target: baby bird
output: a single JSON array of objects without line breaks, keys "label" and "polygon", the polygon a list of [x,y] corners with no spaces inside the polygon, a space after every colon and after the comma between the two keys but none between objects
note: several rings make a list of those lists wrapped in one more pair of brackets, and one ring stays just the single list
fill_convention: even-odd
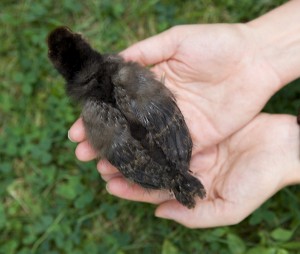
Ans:
[{"label": "baby bird", "polygon": [[160,82],[154,78],[154,73],[134,62],[126,62],[118,54],[101,54],[93,49],[83,38],[80,34],[74,33],[67,27],[58,27],[50,33],[47,40],[49,50],[48,55],[54,66],[66,81],[66,90],[68,95],[82,106],[82,118],[88,141],[97,153],[98,159],[105,158],[113,165],[128,179],[147,189],[165,189],[170,191],[180,203],[189,208],[195,207],[195,200],[197,196],[204,199],[205,193],[203,185],[197,178],[190,174],[189,163],[191,158],[192,142],[187,126],[171,92]]}]

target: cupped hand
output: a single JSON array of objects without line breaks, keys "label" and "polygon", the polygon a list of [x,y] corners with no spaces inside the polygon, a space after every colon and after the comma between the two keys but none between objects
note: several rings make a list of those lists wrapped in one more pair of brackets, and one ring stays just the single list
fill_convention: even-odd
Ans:
[{"label": "cupped hand", "polygon": [[286,115],[276,115],[260,114],[246,126],[219,144],[205,151],[193,155],[191,163],[191,169],[203,182],[207,191],[207,198],[203,200],[198,199],[195,209],[188,209],[180,204],[165,191],[147,191],[136,185],[127,182],[109,163],[102,161],[98,164],[98,170],[107,182],[107,188],[110,193],[118,197],[135,201],[152,203],[157,205],[156,216],[172,220],[191,228],[203,228],[235,224],[240,222],[280,189],[288,185],[300,182],[299,137],[299,128],[295,117]]},{"label": "cupped hand", "polygon": [[226,24],[219,24],[215,25],[189,25],[175,27],[160,34],[140,42],[125,50],[122,54],[126,60],[131,60],[139,62],[144,65],[154,65],[152,71],[156,74],[158,79],[164,76],[165,84],[175,95],[179,106],[182,111],[191,133],[196,151],[202,150],[218,143],[242,127],[258,114],[268,100],[281,86],[279,77],[260,52],[260,46],[256,39],[255,31],[245,24],[230,25]]}]

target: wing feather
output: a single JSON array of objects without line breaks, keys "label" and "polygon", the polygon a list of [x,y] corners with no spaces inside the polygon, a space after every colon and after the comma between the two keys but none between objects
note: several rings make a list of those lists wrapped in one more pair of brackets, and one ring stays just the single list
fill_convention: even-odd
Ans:
[{"label": "wing feather", "polygon": [[84,124],[88,139],[94,149],[99,153],[98,157],[104,157],[113,165],[128,179],[146,188],[157,189],[167,188],[165,178],[160,176],[165,174],[166,169],[154,161],[140,143],[131,136],[127,121],[119,110],[106,103],[94,101],[90,100],[84,106],[82,114]]}]

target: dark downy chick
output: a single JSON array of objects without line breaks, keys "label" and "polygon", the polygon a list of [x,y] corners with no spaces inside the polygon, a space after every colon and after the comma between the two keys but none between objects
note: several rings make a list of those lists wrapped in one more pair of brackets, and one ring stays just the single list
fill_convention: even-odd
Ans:
[{"label": "dark downy chick", "polygon": [[62,74],[66,81],[66,89],[69,96],[82,105],[82,117],[88,141],[98,154],[98,158],[105,158],[113,165],[127,178],[145,188],[154,189],[165,189],[171,191],[179,202],[192,209],[195,205],[195,197],[205,198],[205,192],[204,187],[198,179],[190,174],[189,163],[191,158],[192,142],[187,126],[171,92],[161,83],[155,79],[153,74],[147,69],[134,62],[125,62],[119,55],[109,54],[101,54],[92,49],[88,43],[78,34],[65,27],[59,27],[50,33],[48,37],[49,57],[56,69]]}]

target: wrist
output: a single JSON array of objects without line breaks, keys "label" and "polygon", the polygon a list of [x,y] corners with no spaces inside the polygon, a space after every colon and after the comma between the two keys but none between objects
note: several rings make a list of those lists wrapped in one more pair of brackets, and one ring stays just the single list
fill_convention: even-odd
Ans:
[{"label": "wrist", "polygon": [[284,176],[283,177],[280,185],[281,187],[280,189],[287,186],[296,185],[300,184],[300,165],[299,160],[300,162],[299,155],[299,148],[298,150],[297,159],[298,161],[295,160],[292,164],[291,162],[289,169],[288,167],[282,168]]},{"label": "wrist", "polygon": [[281,142],[281,150],[284,160],[281,169],[282,174],[281,180],[282,178],[281,185],[280,183],[281,188],[291,185],[300,184],[300,137],[299,126],[296,122],[296,118],[290,116],[284,128],[284,134],[285,132],[284,138]]},{"label": "wrist", "polygon": [[300,8],[300,0],[295,0],[289,2],[266,14],[248,23],[247,26],[253,30],[255,35],[259,49],[260,54],[264,57],[269,66],[274,70],[280,81],[280,85],[279,89],[300,76],[300,16],[298,11]]}]

